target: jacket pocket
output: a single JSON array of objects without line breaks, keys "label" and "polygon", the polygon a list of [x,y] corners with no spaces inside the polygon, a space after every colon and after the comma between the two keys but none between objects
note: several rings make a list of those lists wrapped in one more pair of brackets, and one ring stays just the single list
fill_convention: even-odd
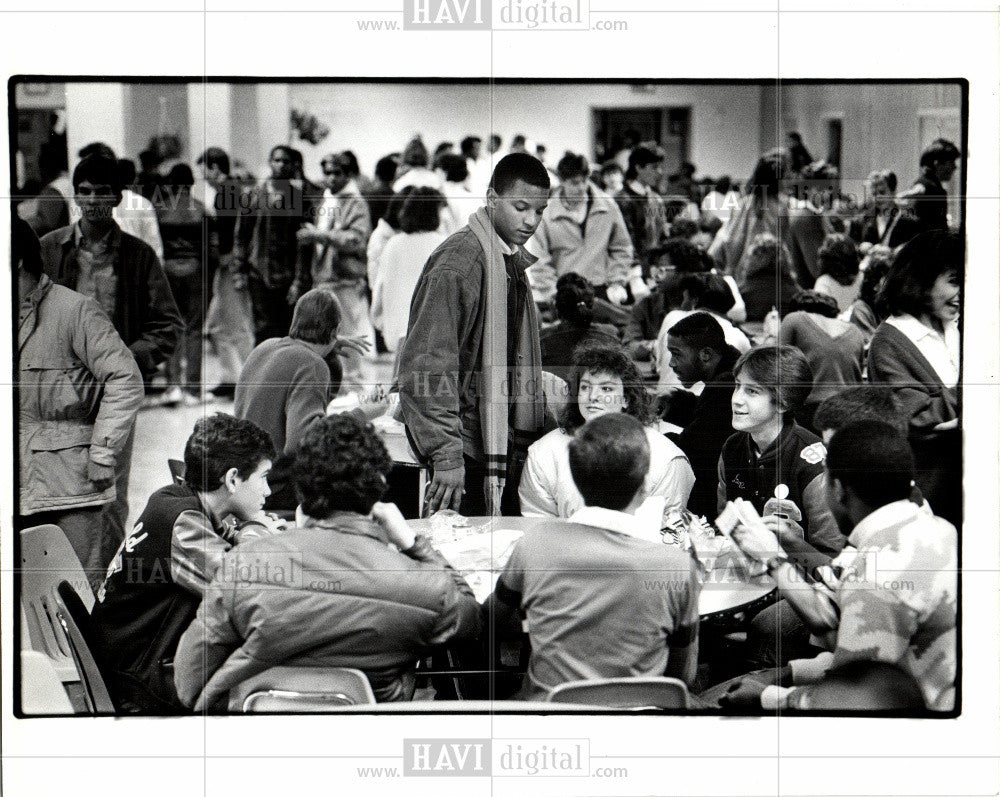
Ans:
[{"label": "jacket pocket", "polygon": [[93,433],[92,426],[58,424],[42,424],[32,435],[28,446],[31,453],[30,477],[32,481],[32,491],[39,499],[96,496],[101,495],[87,477],[90,444]]}]

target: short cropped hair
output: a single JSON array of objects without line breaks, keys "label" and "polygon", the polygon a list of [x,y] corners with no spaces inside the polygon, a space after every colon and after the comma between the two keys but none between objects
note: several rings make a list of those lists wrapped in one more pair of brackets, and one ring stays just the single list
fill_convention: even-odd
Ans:
[{"label": "short cropped hair", "polygon": [[938,163],[957,160],[961,154],[956,145],[948,140],[939,138],[934,141],[922,152],[919,163],[920,167],[932,167]]},{"label": "short cropped hair", "polygon": [[210,492],[220,487],[226,472],[235,467],[240,477],[246,479],[266,460],[274,460],[275,450],[269,435],[252,421],[221,413],[198,419],[184,449],[185,481],[193,490],[200,492]]},{"label": "short cropped hair", "polygon": [[668,335],[685,341],[698,351],[708,348],[720,354],[725,352],[727,345],[721,324],[711,314],[703,312],[697,312],[682,319],[668,329]]},{"label": "short cropped hair", "polygon": [[556,172],[560,179],[564,181],[579,177],[588,177],[590,173],[590,168],[587,159],[584,155],[567,151],[557,164]]},{"label": "short cropped hair", "polygon": [[504,156],[497,164],[492,175],[489,187],[500,195],[504,194],[512,188],[519,179],[529,185],[546,190],[550,189],[550,181],[548,173],[541,161],[526,153],[515,152]]},{"label": "short cropped hair", "polygon": [[817,314],[829,318],[836,318],[840,312],[835,298],[822,292],[811,290],[800,290],[793,295],[790,305],[790,310]]},{"label": "short cropped hair", "polygon": [[862,420],[850,424],[836,431],[829,442],[826,461],[826,466],[829,477],[838,481],[867,505],[876,508],[897,501],[910,499],[915,472],[913,454],[905,436],[895,426],[876,420]]},{"label": "short cropped hair", "polygon": [[898,183],[897,177],[895,173],[889,169],[873,170],[866,178],[866,182],[870,184],[877,182],[884,182],[891,193],[895,193]]},{"label": "short cropped hair", "polygon": [[331,290],[324,288],[314,288],[302,295],[296,302],[289,331],[289,337],[305,342],[323,345],[333,342],[341,321],[341,310],[338,299]]},{"label": "short cropped hair", "polygon": [[649,424],[654,419],[649,397],[643,380],[634,363],[621,346],[601,345],[582,345],[574,352],[573,367],[569,382],[569,399],[563,408],[561,415],[561,426],[566,430],[571,431],[584,424],[584,420],[580,412],[577,399],[581,380],[584,374],[609,374],[622,379],[625,400],[627,405],[623,413],[633,417],[643,425]]},{"label": "short cropped hair", "polygon": [[644,428],[635,418],[619,413],[598,416],[578,429],[569,444],[569,461],[572,478],[587,506],[596,506],[620,511],[628,506],[642,487],[650,466],[650,449]]},{"label": "short cropped hair", "polygon": [[908,432],[909,424],[907,416],[903,413],[902,406],[890,387],[878,385],[860,385],[846,389],[829,397],[820,403],[816,411],[813,424],[815,429],[821,433],[829,430],[836,431],[858,421],[865,420],[874,420],[891,426],[903,434]]},{"label": "short cropped hair", "polygon": [[797,347],[785,345],[755,347],[739,357],[733,369],[734,376],[738,377],[745,371],[750,378],[768,392],[776,406],[786,415],[800,412],[812,388],[813,375],[810,367],[803,353]]},{"label": "short cropped hair", "polygon": [[40,279],[44,269],[40,253],[40,243],[37,236],[28,223],[13,213],[12,219],[11,242],[12,263],[15,267],[19,265],[28,274],[35,279]]},{"label": "short cropped hair", "polygon": [[228,154],[222,149],[218,147],[209,147],[201,154],[196,162],[199,165],[203,165],[208,168],[218,167],[221,172],[226,175],[230,175],[230,160]]},{"label": "short cropped hair", "polygon": [[286,153],[293,164],[301,161],[301,153],[288,145],[278,144],[271,148],[269,155],[269,161],[277,152],[282,151]]},{"label": "short cropped hair", "polygon": [[687,293],[690,300],[694,301],[694,307],[724,315],[735,305],[735,297],[723,277],[718,274],[709,272],[685,274],[680,279],[680,290]]},{"label": "short cropped hair", "polygon": [[93,155],[99,155],[113,159],[117,159],[116,153],[110,146],[103,142],[91,142],[80,149],[77,154],[80,159],[84,159]]},{"label": "short cropped hair", "polygon": [[73,188],[77,189],[82,182],[89,182],[95,185],[110,185],[116,194],[121,194],[122,187],[117,159],[98,154],[94,154],[83,158],[77,165],[73,172],[72,181]]},{"label": "short cropped hair", "polygon": [[662,160],[662,155],[653,149],[643,146],[636,146],[629,155],[627,169],[624,176],[626,180],[632,180],[636,178],[639,169],[654,163],[660,163]]},{"label": "short cropped hair", "polygon": [[447,182],[460,183],[466,180],[469,174],[466,158],[464,156],[453,153],[445,153],[439,157],[438,166],[444,171]]},{"label": "short cropped hair", "polygon": [[832,233],[825,237],[817,253],[817,262],[822,274],[827,274],[840,284],[845,286],[852,285],[857,277],[859,270],[860,257],[855,242],[848,235],[840,233]]},{"label": "short cropped hair", "polygon": [[384,444],[373,426],[348,414],[323,417],[312,424],[303,437],[295,457],[294,476],[296,491],[304,514],[317,519],[325,519],[336,511],[349,511],[364,515],[369,514],[374,504],[384,498],[392,462]]},{"label": "short cropped hair", "polygon": [[402,164],[413,167],[427,167],[429,163],[429,153],[421,138],[418,135],[408,142],[403,151],[402,156]]},{"label": "short cropped hair", "polygon": [[481,144],[482,139],[477,136],[467,136],[460,141],[460,150],[463,155],[471,157],[475,144],[479,143]]},{"label": "short cropped hair", "polygon": [[172,167],[166,178],[166,184],[169,186],[193,186],[194,182],[194,177],[191,169],[187,164],[181,163]]},{"label": "short cropped hair", "polygon": [[919,234],[902,246],[896,254],[877,299],[878,311],[891,316],[908,314],[918,317],[930,310],[929,293],[938,277],[947,272],[955,272],[960,283],[964,275],[965,242],[963,237],[954,231],[934,230]]},{"label": "short cropped hair", "polygon": [[443,195],[438,191],[429,187],[416,187],[406,198],[399,212],[399,228],[404,233],[432,232],[438,229],[440,222],[440,211],[445,202]]}]

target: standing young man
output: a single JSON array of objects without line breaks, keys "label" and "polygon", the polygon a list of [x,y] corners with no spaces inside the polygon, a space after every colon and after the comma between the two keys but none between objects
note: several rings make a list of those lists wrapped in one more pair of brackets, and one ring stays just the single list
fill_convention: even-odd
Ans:
[{"label": "standing young man", "polygon": [[[73,171],[73,185],[81,216],[78,222],[51,232],[41,240],[41,255],[45,271],[51,280],[95,300],[107,314],[119,335],[132,354],[144,378],[148,380],[160,364],[172,355],[183,323],[159,259],[149,245],[121,230],[111,214],[123,199],[117,160],[98,153],[84,158]],[[116,498],[105,510],[106,533],[113,546],[121,542],[128,513],[127,494],[135,425],[129,423],[129,430],[115,461]]]},{"label": "standing young man", "polygon": [[524,153],[512,153],[497,163],[487,194],[487,204],[471,217],[468,224],[442,243],[429,259],[413,295],[406,339],[399,357],[400,400],[406,428],[419,455],[431,464],[434,474],[427,491],[428,509],[455,508],[467,515],[518,514],[517,487],[527,447],[542,430],[544,417],[538,320],[524,270],[536,260],[521,248],[534,233],[548,204],[549,176],[542,162]]}]

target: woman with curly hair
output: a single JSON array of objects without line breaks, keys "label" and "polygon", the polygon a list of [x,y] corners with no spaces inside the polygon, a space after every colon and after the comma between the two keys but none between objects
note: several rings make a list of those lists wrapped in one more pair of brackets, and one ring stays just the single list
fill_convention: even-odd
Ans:
[{"label": "woman with curly hair", "polygon": [[604,414],[620,412],[633,416],[643,424],[650,447],[650,465],[643,488],[644,498],[661,495],[666,503],[664,512],[685,508],[694,482],[694,474],[687,458],[677,446],[657,431],[648,393],[635,365],[620,347],[589,346],[578,350],[574,358],[574,369],[570,382],[570,396],[575,398],[564,407],[559,428],[548,433],[529,448],[519,487],[521,510],[524,516],[570,517],[585,504],[573,480],[569,465],[569,443],[575,430],[591,419]]}]

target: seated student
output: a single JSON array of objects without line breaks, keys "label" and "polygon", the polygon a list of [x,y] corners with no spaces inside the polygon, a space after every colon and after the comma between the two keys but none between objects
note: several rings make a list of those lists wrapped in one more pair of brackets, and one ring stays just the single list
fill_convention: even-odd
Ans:
[{"label": "seated student", "polygon": [[173,713],[183,709],[174,688],[172,666],[178,640],[193,618],[207,586],[222,562],[223,554],[240,541],[277,532],[281,527],[263,512],[274,449],[266,433],[251,422],[220,414],[198,420],[184,450],[185,483],[169,485],[155,492],[113,560],[98,594],[91,618],[99,658],[103,661],[110,693],[120,711],[128,713]]},{"label": "seated student", "polygon": [[805,402],[804,420],[811,422],[817,408],[822,401],[847,387],[861,383],[865,344],[864,336],[856,326],[837,318],[838,308],[832,296],[814,290],[797,292],[792,298],[791,311],[781,322],[779,341],[783,344],[797,347],[805,355],[813,375],[812,389]]},{"label": "seated student", "polygon": [[961,524],[962,512],[959,382],[961,359],[961,344],[958,325],[964,267],[965,244],[962,236],[944,230],[918,234],[898,251],[880,294],[879,307],[885,318],[871,340],[868,368],[871,382],[889,386],[902,402],[910,421],[909,439],[921,474],[921,486],[937,513],[956,524]]},{"label": "seated student", "polygon": [[860,258],[855,243],[847,234],[833,233],[826,236],[818,250],[817,258],[821,274],[815,281],[814,290],[833,297],[838,307],[838,312],[846,311],[858,297],[862,278],[859,269]]},{"label": "seated student", "polygon": [[234,685],[273,666],[354,667],[364,671],[379,702],[411,699],[414,685],[412,672],[417,659],[432,647],[477,636],[481,628],[480,608],[470,588],[421,534],[415,534],[394,505],[378,503],[384,494],[392,461],[373,427],[349,415],[338,415],[316,421],[303,436],[295,462],[295,486],[301,500],[294,527],[277,537],[244,544],[223,562],[177,652],[175,679],[181,702],[198,710],[216,708]]},{"label": "seated student", "polygon": [[649,273],[653,289],[650,294],[635,302],[623,335],[623,342],[632,360],[647,361],[651,359],[664,317],[672,309],[679,308],[683,299],[683,293],[680,287],[680,279],[682,274],[708,271],[710,267],[705,255],[692,244],[684,239],[674,238],[667,240],[662,247],[651,251]]},{"label": "seated student", "polygon": [[727,345],[732,346],[741,354],[751,349],[751,343],[747,336],[725,316],[734,304],[733,294],[721,275],[713,273],[684,274],[679,283],[683,296],[681,307],[668,312],[663,321],[654,350],[654,356],[659,377],[656,392],[661,395],[667,395],[681,387],[682,381],[670,366],[670,353],[668,347],[668,330],[682,319],[698,311],[710,313],[722,328]]},{"label": "seated student", "polygon": [[568,517],[583,506],[583,499],[570,473],[568,452],[573,432],[587,421],[604,414],[621,413],[633,416],[644,426],[650,449],[649,468],[641,491],[643,500],[658,495],[666,501],[664,513],[685,508],[695,480],[690,464],[682,451],[653,427],[648,395],[635,366],[620,348],[587,347],[578,351],[574,361],[574,371],[569,394],[577,398],[564,406],[560,428],[553,430],[530,446],[519,486],[521,513],[525,516]]},{"label": "seated student", "polygon": [[594,290],[587,280],[574,272],[568,272],[557,279],[555,305],[559,320],[558,325],[540,332],[540,344],[543,370],[556,375],[565,381],[570,380],[574,352],[579,346],[590,345],[616,346],[618,342],[617,331],[614,326],[594,322]]},{"label": "seated student", "polygon": [[333,292],[325,288],[315,288],[303,294],[296,303],[287,337],[266,339],[256,347],[245,362],[236,386],[234,412],[235,416],[253,421],[268,433],[278,453],[271,479],[274,489],[268,504],[269,509],[291,511],[296,505],[290,473],[298,443],[311,424],[325,416],[328,404],[332,398],[330,359],[336,360],[338,352],[349,348],[359,352],[366,351],[366,344],[354,339],[338,339],[337,334],[341,319],[340,304]]},{"label": "seated student", "polygon": [[[869,420],[852,424],[833,434],[827,458],[826,500],[843,533],[849,533],[849,547],[834,561],[830,576],[807,590],[801,575],[789,561],[774,535],[764,527],[735,529],[732,537],[748,556],[765,563],[781,592],[815,636],[832,650],[832,654],[790,664],[791,681],[796,684],[816,681],[827,669],[860,660],[899,664],[919,682],[926,706],[933,711],[951,711],[954,706],[957,647],[956,611],[957,595],[957,532],[949,522],[923,512],[910,498],[914,474],[913,457],[905,438],[891,425]],[[788,690],[773,686],[762,691],[762,707],[773,708],[787,706]]]},{"label": "seated student", "polygon": [[883,246],[872,246],[862,262],[862,279],[858,298],[838,317],[853,324],[860,329],[864,336],[866,347],[870,344],[871,339],[881,320],[876,310],[876,298],[884,282],[893,261],[893,251]]},{"label": "seated student", "polygon": [[[795,611],[783,599],[759,612],[753,619],[748,629],[746,656],[747,667],[751,670],[785,665],[789,660],[812,656],[819,651],[809,642],[809,632]],[[861,385],[847,389],[824,400],[816,411],[814,425],[824,445],[828,445],[835,432],[853,423],[864,420],[873,420],[891,426],[905,435],[908,425],[900,403],[888,388],[871,385]],[[821,568],[829,566],[833,559],[831,555],[818,551],[804,541],[785,535],[781,541],[784,552],[812,578],[820,578]],[[933,515],[918,486],[914,484],[911,491],[911,502]]]},{"label": "seated student", "polygon": [[[732,425],[736,432],[725,442],[719,462],[717,508],[720,513],[727,502],[739,497],[750,502],[780,539],[804,539],[820,551],[834,556],[842,549],[845,541],[825,504],[823,490],[823,463],[826,451],[820,439],[794,421],[795,414],[801,411],[812,385],[812,375],[807,361],[798,349],[788,346],[758,347],[741,356],[734,366],[735,388],[732,398]],[[766,506],[774,498],[783,499],[784,507]]]},{"label": "seated student", "polygon": [[696,402],[691,419],[680,433],[669,435],[688,456],[695,476],[695,483],[688,502],[688,509],[694,514],[714,518],[718,484],[718,462],[723,447],[731,432],[732,411],[731,402],[735,384],[732,369],[741,354],[726,342],[719,320],[709,313],[699,312],[682,319],[668,329],[667,347],[670,357],[669,364],[686,389],[701,381],[705,386]]},{"label": "seated student", "polygon": [[[526,615],[532,652],[521,694],[526,699],[543,699],[557,684],[580,679],[651,675],[669,675],[692,683],[697,661],[698,601],[700,585],[693,557],[660,541],[659,524],[636,516],[644,496],[643,486],[650,464],[649,432],[634,418],[616,413],[597,416],[576,431],[568,447],[569,470],[585,504],[564,521],[551,521],[529,530],[517,543],[486,607],[495,610],[499,627],[516,626],[515,611]],[[658,580],[651,590],[649,579]]]}]

